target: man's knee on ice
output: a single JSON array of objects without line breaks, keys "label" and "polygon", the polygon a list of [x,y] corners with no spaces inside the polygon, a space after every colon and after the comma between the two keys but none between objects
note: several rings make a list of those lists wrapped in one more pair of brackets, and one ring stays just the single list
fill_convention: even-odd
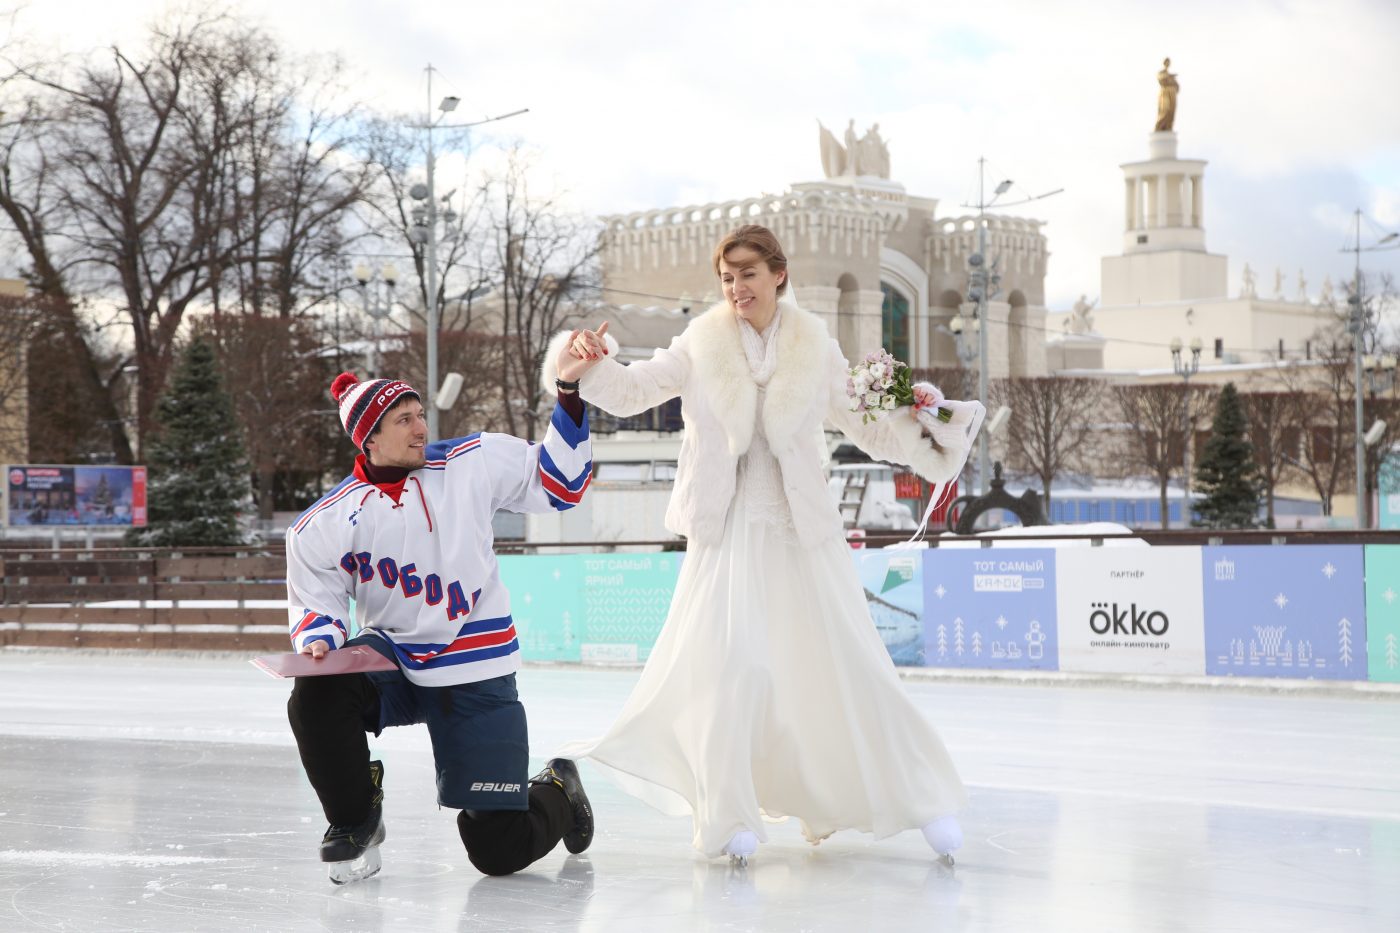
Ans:
[{"label": "man's knee on ice", "polygon": [[518,872],[523,866],[514,864],[496,848],[502,840],[491,829],[490,825],[496,815],[495,811],[474,811],[464,810],[458,813],[457,821],[460,835],[470,862],[478,871],[490,876],[503,876]]}]

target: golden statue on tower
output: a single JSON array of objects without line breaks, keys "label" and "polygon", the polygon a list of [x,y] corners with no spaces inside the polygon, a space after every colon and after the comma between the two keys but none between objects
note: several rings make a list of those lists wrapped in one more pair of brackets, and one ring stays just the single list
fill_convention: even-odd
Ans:
[{"label": "golden statue on tower", "polygon": [[1166,58],[1162,69],[1158,72],[1157,77],[1160,86],[1158,102],[1158,114],[1155,128],[1156,132],[1169,132],[1173,130],[1179,86],[1175,74],[1170,72],[1171,58]]}]

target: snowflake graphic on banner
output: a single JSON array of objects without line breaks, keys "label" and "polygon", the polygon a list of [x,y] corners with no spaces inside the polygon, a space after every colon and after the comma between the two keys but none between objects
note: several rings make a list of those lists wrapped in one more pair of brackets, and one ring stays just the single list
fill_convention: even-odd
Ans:
[{"label": "snowflake graphic on banner", "polygon": [[[1358,648],[1366,643],[1362,548],[1358,546],[1302,546],[1286,548],[1207,547],[1204,566],[1211,567],[1228,558],[1236,567],[1228,582],[1207,574],[1205,584],[1207,673],[1255,676],[1353,679],[1367,676]],[[1317,581],[1281,589],[1280,581]]]},{"label": "snowflake graphic on banner", "polygon": [[1041,624],[1041,619],[1054,617],[1056,609],[1054,552],[1036,549],[996,549],[994,553],[980,550],[936,549],[924,552],[925,622],[923,662],[929,666],[963,668],[1022,669],[1057,669],[1060,651],[1054,626]]}]

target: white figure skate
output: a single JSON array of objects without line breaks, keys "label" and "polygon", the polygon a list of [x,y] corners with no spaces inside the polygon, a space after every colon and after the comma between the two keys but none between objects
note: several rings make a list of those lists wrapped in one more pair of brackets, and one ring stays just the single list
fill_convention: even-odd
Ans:
[{"label": "white figure skate", "polygon": [[926,841],[935,852],[939,854],[943,861],[950,866],[954,864],[953,852],[962,847],[963,835],[960,825],[954,816],[943,816],[922,827],[922,833]]},{"label": "white figure skate", "polygon": [[749,857],[756,852],[758,841],[756,836],[752,831],[741,830],[733,836],[723,849],[723,853],[728,855],[731,865],[742,868],[747,867]]}]

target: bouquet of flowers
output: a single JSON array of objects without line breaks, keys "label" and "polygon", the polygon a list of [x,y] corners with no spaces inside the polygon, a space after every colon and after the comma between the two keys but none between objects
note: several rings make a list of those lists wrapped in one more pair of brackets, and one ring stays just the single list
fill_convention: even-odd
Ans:
[{"label": "bouquet of flowers", "polygon": [[862,414],[862,424],[878,420],[886,413],[903,406],[912,407],[915,418],[932,410],[938,421],[948,424],[954,413],[943,405],[945,399],[938,387],[926,382],[911,383],[912,370],[882,348],[868,354],[850,369],[847,382],[850,410]]},{"label": "bouquet of flowers", "polygon": [[[946,399],[938,387],[926,382],[913,383],[911,367],[893,358],[887,351],[880,349],[868,354],[850,369],[847,382],[850,410],[861,414],[863,423],[875,422],[898,407],[908,406],[911,414],[934,441],[957,458],[957,465],[945,480],[933,484],[921,524],[908,541],[896,546],[914,547],[922,537],[932,516],[952,492],[985,416],[985,407],[978,401],[951,402],[945,405]],[[951,424],[955,412],[950,406],[956,406],[967,417],[957,425]]]}]

